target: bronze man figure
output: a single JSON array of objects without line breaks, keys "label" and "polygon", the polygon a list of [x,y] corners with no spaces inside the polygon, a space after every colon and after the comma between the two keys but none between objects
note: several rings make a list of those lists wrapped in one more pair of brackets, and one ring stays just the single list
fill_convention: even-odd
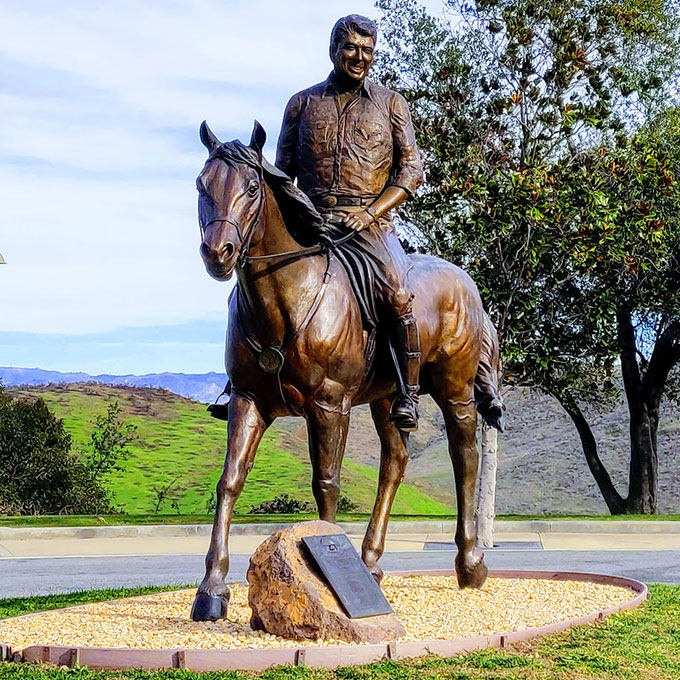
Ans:
[{"label": "bronze man figure", "polygon": [[339,222],[357,231],[352,243],[369,263],[374,275],[378,300],[395,322],[392,340],[397,352],[401,371],[400,393],[391,406],[390,419],[403,431],[417,430],[420,353],[418,330],[412,310],[413,295],[406,282],[410,263],[397,236],[388,212],[408,198],[422,182],[423,174],[408,106],[402,96],[367,80],[377,36],[376,24],[363,16],[350,15],[336,22],[331,34],[330,55],[334,68],[327,80],[293,96],[287,106],[278,143],[276,165],[294,179],[329,222]]}]

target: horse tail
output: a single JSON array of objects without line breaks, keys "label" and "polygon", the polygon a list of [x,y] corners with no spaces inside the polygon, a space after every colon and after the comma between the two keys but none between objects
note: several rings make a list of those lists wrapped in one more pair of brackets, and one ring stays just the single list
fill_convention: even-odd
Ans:
[{"label": "horse tail", "polygon": [[489,426],[494,427],[502,433],[505,428],[505,406],[499,388],[499,381],[501,369],[498,335],[495,328],[488,315],[484,311],[483,337],[478,369],[475,381],[475,400],[477,409]]}]

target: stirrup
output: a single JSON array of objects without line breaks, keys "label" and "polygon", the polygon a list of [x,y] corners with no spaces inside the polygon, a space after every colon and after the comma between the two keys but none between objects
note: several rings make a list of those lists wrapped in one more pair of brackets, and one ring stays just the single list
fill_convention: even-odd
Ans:
[{"label": "stirrup", "polygon": [[206,409],[210,414],[214,418],[225,421],[228,421],[229,398],[226,402],[220,403],[220,400],[224,395],[231,396],[231,382],[228,380],[223,391],[218,396],[213,404],[210,404]]},{"label": "stirrup", "polygon": [[405,432],[410,432],[418,430],[418,417],[419,419],[417,390],[413,392],[413,388],[408,388],[406,394],[399,394],[392,403],[390,411],[390,421],[394,423],[399,429]]}]

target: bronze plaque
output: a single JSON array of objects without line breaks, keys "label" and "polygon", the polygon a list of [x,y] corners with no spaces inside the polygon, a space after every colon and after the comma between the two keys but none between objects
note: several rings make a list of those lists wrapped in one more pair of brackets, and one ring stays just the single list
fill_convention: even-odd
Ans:
[{"label": "bronze plaque", "polygon": [[313,536],[302,537],[302,541],[312,561],[318,568],[350,619],[393,613],[392,609],[374,578],[345,534]]}]

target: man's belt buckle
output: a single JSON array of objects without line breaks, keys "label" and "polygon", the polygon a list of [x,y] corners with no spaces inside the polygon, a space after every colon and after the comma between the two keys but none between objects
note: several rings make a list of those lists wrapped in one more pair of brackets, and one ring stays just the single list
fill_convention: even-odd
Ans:
[{"label": "man's belt buckle", "polygon": [[321,201],[322,205],[327,208],[332,208],[336,206],[338,202],[337,196],[329,195],[323,197]]}]

